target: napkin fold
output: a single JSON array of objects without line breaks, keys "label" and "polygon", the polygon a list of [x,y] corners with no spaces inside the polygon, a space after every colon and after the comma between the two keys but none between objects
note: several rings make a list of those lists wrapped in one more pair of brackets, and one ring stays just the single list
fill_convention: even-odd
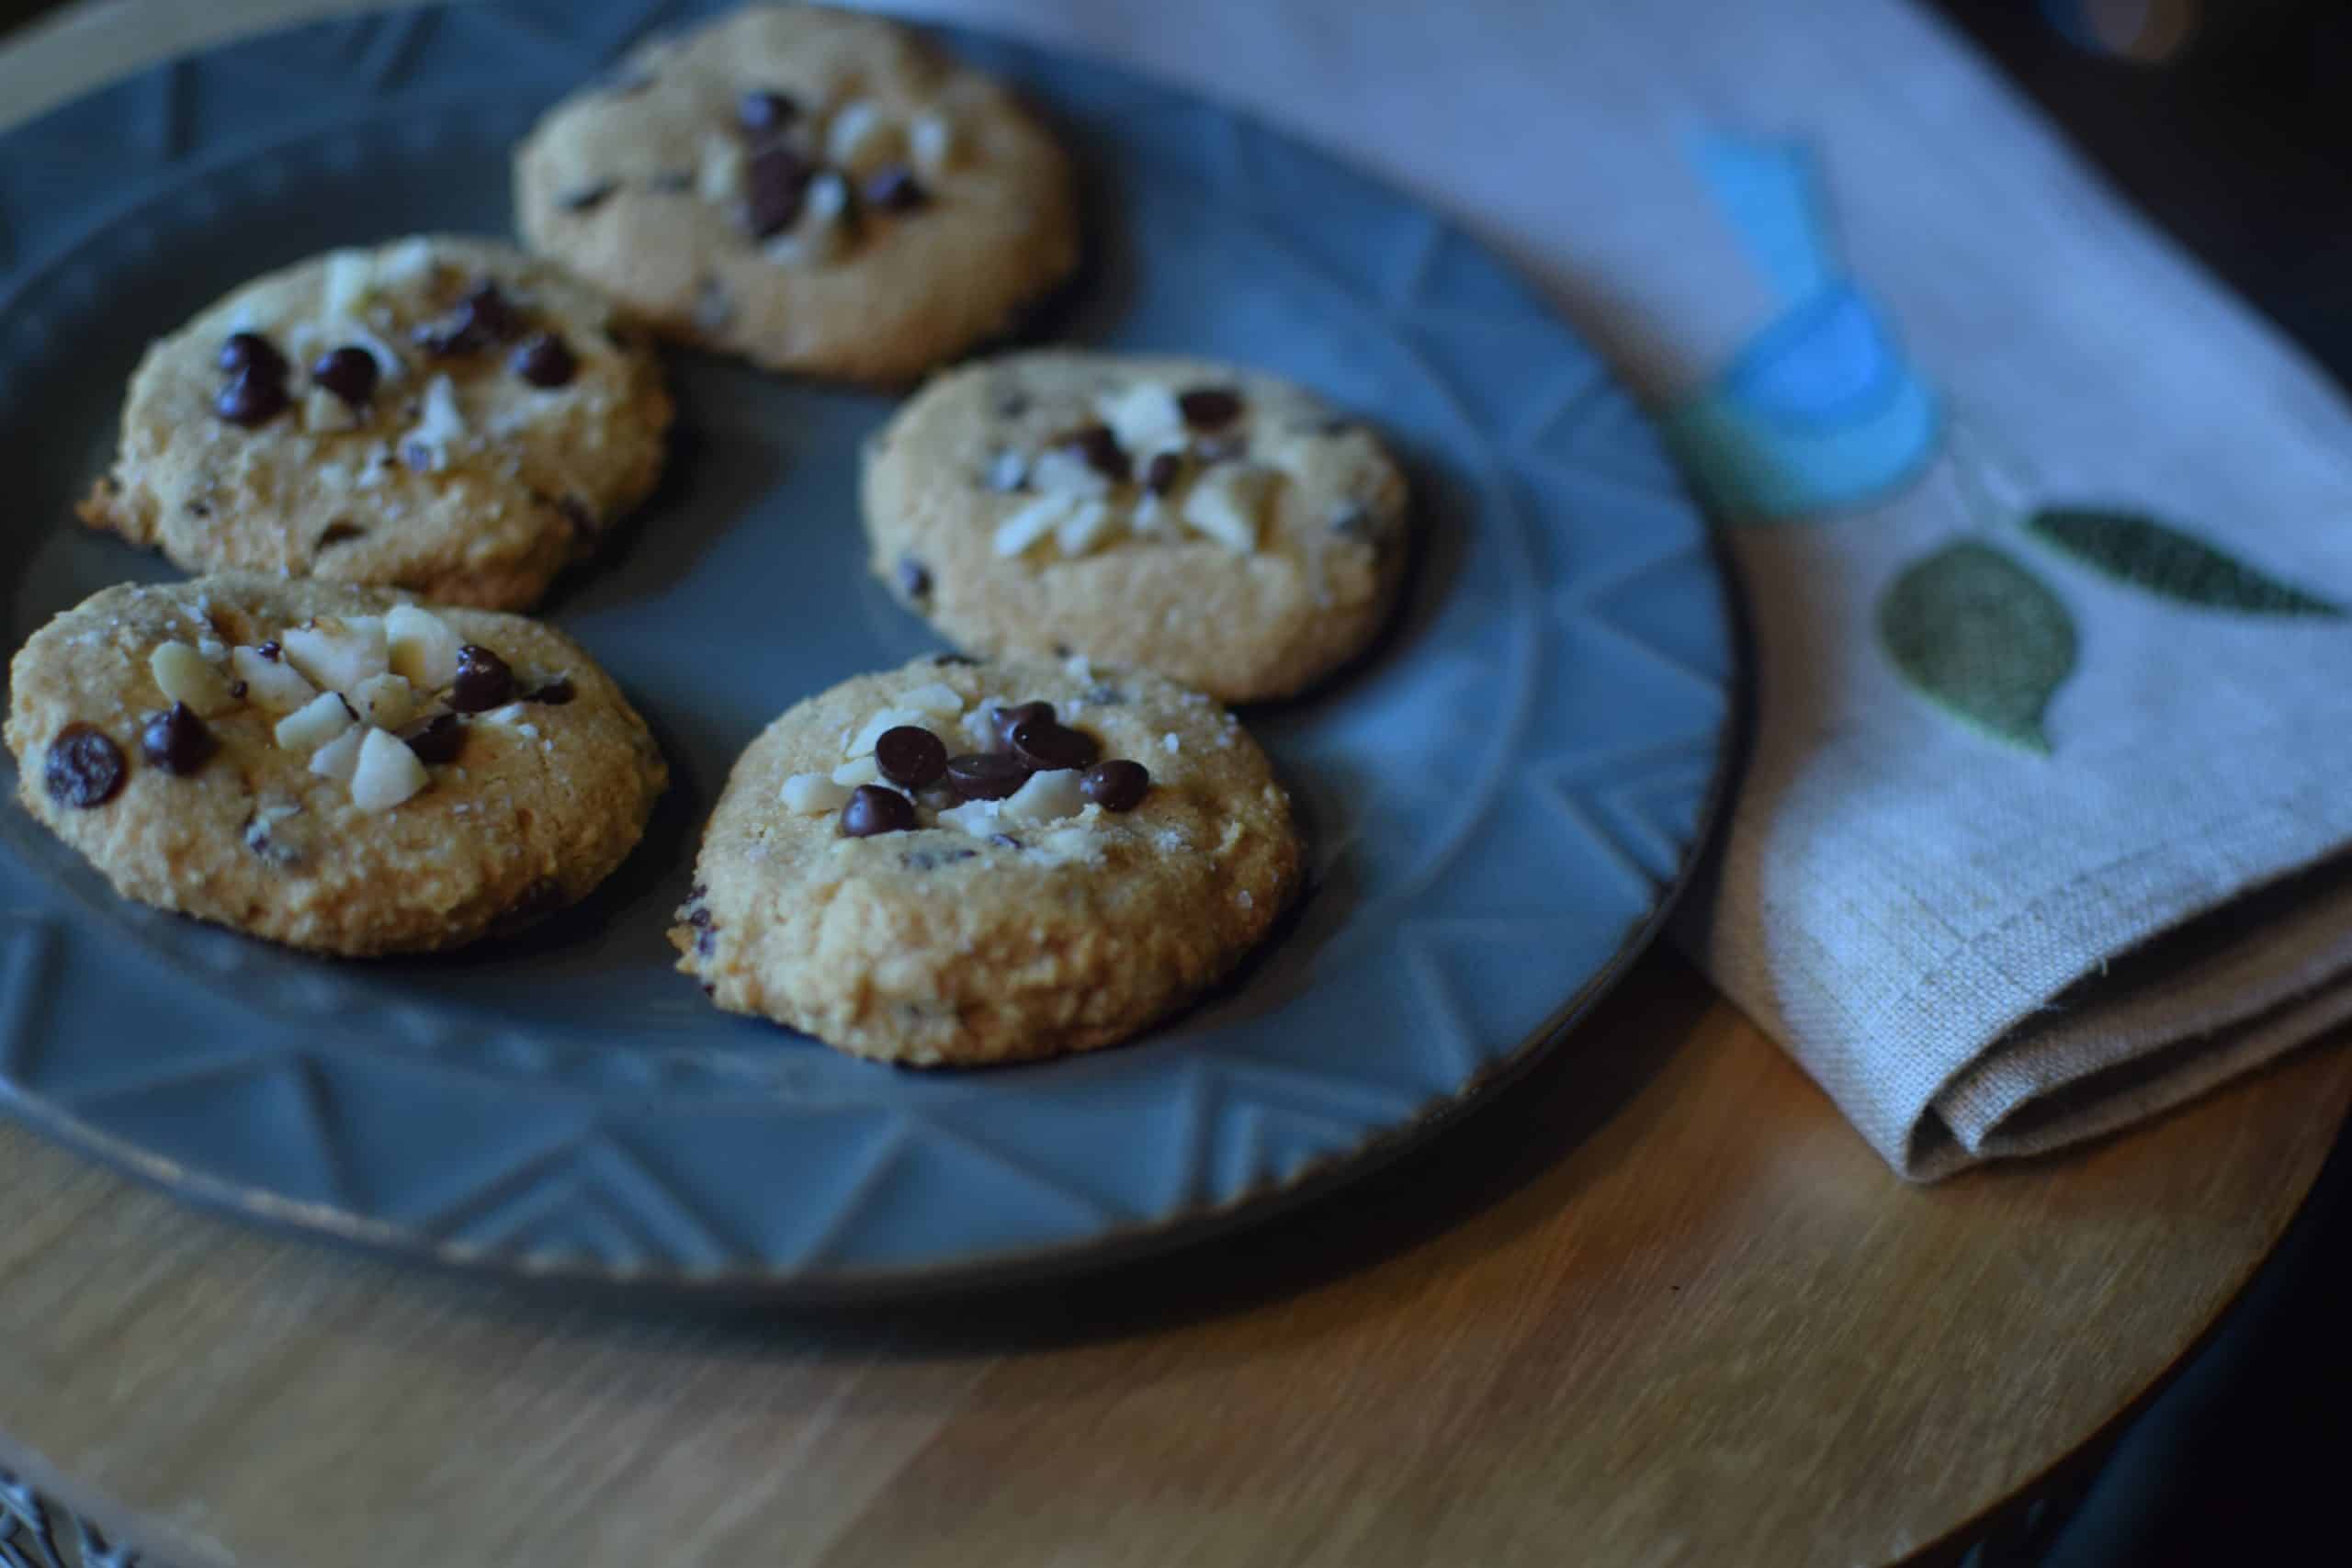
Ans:
[{"label": "napkin fold", "polygon": [[1722,988],[1803,1065],[1894,1169],[1926,1180],[1990,1157],[2045,1151],[2148,1116],[2334,1028],[2352,1002],[2352,419],[2335,388],[2276,333],[2132,212],[1967,45],[1910,0],[1651,0],[1640,6],[1565,6],[1536,0],[1173,7],[1139,0],[933,0],[907,8],[1099,53],[1235,103],[1413,187],[1528,265],[1654,407],[1723,529],[1751,611],[1758,733],[1717,856],[1681,919],[1679,938]]}]

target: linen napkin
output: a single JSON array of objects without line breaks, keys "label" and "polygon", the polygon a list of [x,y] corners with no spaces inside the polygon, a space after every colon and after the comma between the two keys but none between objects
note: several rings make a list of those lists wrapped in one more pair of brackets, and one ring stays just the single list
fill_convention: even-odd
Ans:
[{"label": "linen napkin", "polygon": [[2352,1010],[2352,417],[2323,375],[2124,205],[1964,41],[1910,0],[1663,0],[1571,6],[1550,0],[1172,6],[1148,0],[931,0],[891,7],[996,28],[1173,78],[1309,138],[1417,190],[1526,265],[1650,403],[1724,528],[1752,615],[1758,735],[1716,863],[1687,907],[1679,938],[1722,988],[1800,1062],[1899,1173],[1928,1180],[1982,1159],[2054,1148],[2150,1115],[2329,1030]]}]

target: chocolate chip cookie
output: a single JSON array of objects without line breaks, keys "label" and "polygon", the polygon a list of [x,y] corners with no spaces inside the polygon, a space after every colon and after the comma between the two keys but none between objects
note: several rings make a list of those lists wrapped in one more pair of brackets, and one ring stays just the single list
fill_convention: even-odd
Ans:
[{"label": "chocolate chip cookie", "polygon": [[921,1066],[992,1064],[1088,1050],[1125,1039],[1198,996],[1261,941],[1301,885],[1303,856],[1288,798],[1257,745],[1213,699],[1143,671],[1091,667],[1085,660],[976,663],[951,654],[853,679],[792,707],[739,759],[706,833],[694,889],[673,932],[684,972],[701,980],[720,1008],[781,1021],[855,1055]]},{"label": "chocolate chip cookie", "polygon": [[582,897],[619,864],[638,840],[668,773],[647,728],[611,680],[561,633],[520,616],[417,603],[391,591],[238,574],[104,591],[40,629],[13,660],[6,742],[17,759],[22,807],[94,863],[124,897],[305,949],[347,956],[447,948],[533,921]]},{"label": "chocolate chip cookie", "polygon": [[1068,161],[1038,122],[993,80],[945,60],[907,28],[880,19],[806,6],[757,6],[638,51],[613,75],[556,106],[519,148],[514,164],[518,225],[528,243],[601,284],[665,333],[774,367],[879,382],[909,378],[1006,328],[1017,311],[1071,273],[1080,255],[1076,206]]},{"label": "chocolate chip cookie", "polygon": [[896,595],[966,649],[990,655],[1064,649],[1153,669],[1230,702],[1280,697],[1306,689],[1367,646],[1393,610],[1407,558],[1407,482],[1375,436],[1300,389],[1265,375],[1199,361],[1046,351],[1004,357],[943,375],[905,405],[867,455],[863,497],[873,569]]},{"label": "chocolate chip cookie", "polygon": [[551,264],[483,241],[419,236],[375,250],[334,251],[245,285],[148,350],[129,388],[117,464],[81,508],[85,522],[163,551],[189,570],[252,570],[401,586],[440,602],[511,609],[533,605],[560,569],[594,549],[605,532],[649,493],[662,469],[672,404],[651,346],[616,321],[609,303]]}]

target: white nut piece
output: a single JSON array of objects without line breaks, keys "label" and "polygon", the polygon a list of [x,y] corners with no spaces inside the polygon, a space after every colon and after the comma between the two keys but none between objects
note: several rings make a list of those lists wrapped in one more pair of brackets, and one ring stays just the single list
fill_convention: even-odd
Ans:
[{"label": "white nut piece", "polygon": [[425,609],[405,604],[393,607],[384,617],[390,668],[422,691],[444,689],[454,682],[462,639],[444,620]]},{"label": "white nut piece", "polygon": [[274,739],[280,748],[310,754],[349,729],[354,722],[341,697],[328,691],[278,721],[274,729]]},{"label": "white nut piece", "polygon": [[1073,497],[1048,494],[1040,496],[1018,509],[996,527],[992,536],[992,548],[999,557],[1016,558],[1053,534],[1076,512],[1080,502]]},{"label": "white nut piece", "polygon": [[287,628],[278,637],[284,659],[317,686],[331,691],[353,691],[362,682],[389,670],[389,647],[383,616],[318,616],[309,625]]},{"label": "white nut piece", "polygon": [[874,758],[870,754],[843,763],[833,771],[829,781],[844,791],[843,800],[847,798],[846,792],[861,785],[886,783]]},{"label": "white nut piece", "polygon": [[349,785],[354,805],[366,811],[381,811],[399,805],[430,785],[430,775],[409,746],[380,729],[368,729],[365,734]]},{"label": "white nut piece", "polygon": [[366,731],[355,725],[312,752],[309,764],[309,772],[341,782],[348,783],[356,770]]},{"label": "white nut piece", "polygon": [[1165,384],[1148,380],[1136,382],[1118,391],[1102,395],[1096,401],[1096,412],[1125,450],[1135,454],[1183,444],[1186,432],[1182,411],[1172,391]]},{"label": "white nut piece", "polygon": [[1113,530],[1114,520],[1108,503],[1099,500],[1081,502],[1055,529],[1057,548],[1066,557],[1078,557],[1087,554],[1106,538]]},{"label": "white nut piece", "polygon": [[931,682],[900,694],[897,701],[897,706],[941,717],[956,717],[964,712],[963,699],[950,687],[942,682]]},{"label": "white nut piece", "polygon": [[339,433],[356,429],[361,422],[359,412],[324,388],[313,387],[304,394],[300,406],[300,417],[303,428],[310,433]]},{"label": "white nut piece", "polygon": [[936,734],[941,728],[936,716],[913,707],[888,707],[875,714],[844,748],[844,757],[853,759],[871,754],[880,736],[891,728],[905,727],[922,728]]},{"label": "white nut piece", "polygon": [[999,801],[976,800],[936,813],[936,824],[941,827],[957,829],[977,838],[987,838],[998,832]]},{"label": "white nut piece", "polygon": [[1038,454],[1029,467],[1029,480],[1042,495],[1081,499],[1106,496],[1113,488],[1109,478],[1097,469],[1080,454],[1066,447],[1054,446]]},{"label": "white nut piece", "polygon": [[375,267],[376,278],[379,285],[399,286],[424,282],[434,271],[435,259],[429,239],[420,236],[402,243],[386,253]]},{"label": "white nut piece", "polygon": [[1257,548],[1262,514],[1277,476],[1272,470],[1253,465],[1219,465],[1203,475],[1187,497],[1182,513],[1187,525],[1237,553],[1248,553]]},{"label": "white nut piece", "polygon": [[345,250],[334,253],[327,259],[322,282],[322,308],[329,318],[356,316],[368,302],[375,288],[374,266],[371,257],[364,251]]},{"label": "white nut piece", "polygon": [[1041,824],[1074,816],[1087,805],[1080,788],[1081,773],[1074,768],[1036,773],[1015,793],[1001,803],[1000,815],[1004,820],[1028,824]]},{"label": "white nut piece", "polygon": [[170,641],[158,646],[150,656],[150,671],[164,695],[172,702],[185,704],[200,716],[213,716],[235,705],[230,684],[218,669],[185,642]]},{"label": "white nut piece", "polygon": [[737,137],[711,133],[704,137],[696,176],[696,194],[707,202],[724,203],[735,197],[743,189],[743,172],[746,160],[742,144]]},{"label": "white nut piece", "polygon": [[852,792],[851,787],[838,784],[825,774],[811,773],[793,775],[786,780],[778,796],[786,810],[800,814],[820,814],[836,810],[847,803]]},{"label": "white nut piece", "polygon": [[880,106],[870,99],[857,99],[844,106],[832,116],[825,135],[829,161],[864,175],[898,157],[906,148],[907,135],[904,128],[887,115]]},{"label": "white nut piece", "polygon": [[231,666],[236,679],[246,683],[248,698],[258,705],[278,712],[292,712],[311,700],[318,694],[311,682],[281,658],[274,660],[264,657],[257,649],[240,646],[231,650]]},{"label": "white nut piece", "polygon": [[362,682],[350,693],[350,700],[366,724],[393,731],[409,723],[419,712],[424,704],[409,681],[400,674],[388,671]]},{"label": "white nut piece", "polygon": [[953,165],[960,148],[954,124],[937,111],[925,111],[915,116],[910,124],[908,137],[910,152],[918,172],[926,176],[935,176]]},{"label": "white nut piece", "polygon": [[447,468],[458,455],[469,429],[458,404],[454,386],[446,375],[437,375],[425,385],[418,423],[401,437],[398,448],[405,464],[413,470],[430,472]]}]

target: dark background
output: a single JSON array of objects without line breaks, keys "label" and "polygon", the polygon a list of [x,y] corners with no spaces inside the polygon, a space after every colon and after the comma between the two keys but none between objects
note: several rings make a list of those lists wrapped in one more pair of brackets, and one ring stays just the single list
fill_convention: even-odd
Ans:
[{"label": "dark background", "polygon": [[[2136,204],[2319,359],[2341,386],[2352,385],[2352,0],[1928,0],[1995,60]],[[2342,1140],[2289,1237],[2208,1343],[2114,1438],[2055,1482],[2032,1512],[2002,1521],[1970,1555],[1968,1568],[2094,1568],[2347,1561],[2339,1498],[2352,1458],[2352,1142]],[[0,0],[0,31],[59,8],[56,0]]]},{"label": "dark background", "polygon": [[[2105,6],[2110,19],[2140,14],[2140,46],[2154,57],[2152,34],[2182,33],[2160,57],[2133,59],[2132,47],[2086,25],[2094,0],[1934,0],[2147,214],[2313,355],[2341,387],[2352,386],[2352,4],[2345,0],[2206,0]],[[2289,1236],[2210,1342],[2097,1461],[2053,1489],[2039,1519],[2009,1525],[1980,1549],[1976,1568],[2300,1563],[2348,1561],[2341,1495],[2352,1442],[2352,1144],[2343,1138]]]}]

